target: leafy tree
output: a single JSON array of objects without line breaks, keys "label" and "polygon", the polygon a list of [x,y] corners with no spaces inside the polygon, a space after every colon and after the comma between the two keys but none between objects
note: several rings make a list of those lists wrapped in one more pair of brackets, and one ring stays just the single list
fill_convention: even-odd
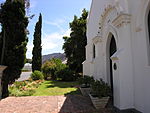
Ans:
[{"label": "leafy tree", "polygon": [[71,69],[70,71],[70,67],[69,69],[67,66],[62,69],[55,72],[55,74],[56,74],[58,79],[64,81],[72,81],[76,80],[77,77],[75,76],[73,71]]},{"label": "leafy tree", "polygon": [[70,37],[63,37],[64,41],[63,49],[64,49],[66,56],[68,60],[67,61],[68,66],[69,64],[70,69],[71,69],[77,72],[82,72],[82,63],[85,59],[85,47],[87,43],[86,31],[86,27],[88,12],[84,9],[82,12],[82,14],[80,18],[79,18],[76,16],[74,16],[74,18],[72,22],[71,21],[70,26],[71,30]]},{"label": "leafy tree", "polygon": [[[5,3],[1,5],[0,14],[0,22],[2,26],[2,36],[5,40],[5,44],[3,61],[2,64],[8,66],[5,70],[3,74],[2,81],[2,96],[3,98],[8,96],[8,84],[12,83],[16,80],[15,79],[19,78],[21,73],[21,69],[23,68],[25,61],[25,57],[27,41],[28,41],[27,36],[26,30],[28,23],[28,18],[24,15],[26,15],[25,6],[25,1],[23,0],[6,0],[6,2]],[[0,53],[0,57],[2,56]],[[3,41],[2,43],[4,43]]]},{"label": "leafy tree", "polygon": [[56,65],[55,62],[51,61],[46,61],[42,66],[42,71],[44,75],[44,79],[47,79],[45,80],[50,79],[56,79],[56,78],[54,74],[56,69]]},{"label": "leafy tree", "polygon": [[32,80],[43,80],[44,77],[42,72],[35,70],[36,71],[32,72],[31,77]]},{"label": "leafy tree", "polygon": [[50,60],[45,62],[42,66],[42,71],[44,74],[44,78],[46,79],[50,78],[54,80],[58,79],[57,78],[57,76],[56,72],[65,68],[66,66],[66,65],[61,63],[63,62],[59,59],[56,59],[54,58]]},{"label": "leafy tree", "polygon": [[41,40],[41,35],[42,21],[42,15],[40,14],[38,22],[37,22],[35,27],[34,38],[33,43],[34,45],[32,53],[33,54],[32,61],[32,71],[35,72],[33,71],[37,70],[41,71],[42,61],[42,55],[41,51],[42,53]]}]

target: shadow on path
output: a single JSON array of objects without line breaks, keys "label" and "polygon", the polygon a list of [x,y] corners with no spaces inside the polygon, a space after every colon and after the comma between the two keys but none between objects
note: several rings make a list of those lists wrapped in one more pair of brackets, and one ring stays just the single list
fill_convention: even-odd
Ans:
[{"label": "shadow on path", "polygon": [[95,110],[89,98],[81,96],[82,95],[67,95],[65,100],[59,112],[60,113],[94,113]]}]

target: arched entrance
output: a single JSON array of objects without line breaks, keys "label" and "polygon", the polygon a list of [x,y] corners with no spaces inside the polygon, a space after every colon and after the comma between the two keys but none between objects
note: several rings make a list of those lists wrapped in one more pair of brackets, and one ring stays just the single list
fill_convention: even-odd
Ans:
[{"label": "arched entrance", "polygon": [[111,100],[113,105],[114,101],[114,94],[113,96],[114,93],[113,88],[114,90],[113,85],[113,70],[112,61],[110,57],[114,54],[117,50],[116,42],[113,34],[111,34],[109,38],[110,38],[110,42],[108,46],[109,46],[108,50],[109,49],[108,51],[109,53],[108,57],[109,61],[108,60],[109,64],[109,80],[110,78],[109,82],[110,80],[111,92]]}]

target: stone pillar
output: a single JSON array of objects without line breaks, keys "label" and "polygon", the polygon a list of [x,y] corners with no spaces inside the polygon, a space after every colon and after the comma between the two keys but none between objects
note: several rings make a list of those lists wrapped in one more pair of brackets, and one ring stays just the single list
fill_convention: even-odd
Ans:
[{"label": "stone pillar", "polygon": [[1,81],[3,72],[6,68],[7,66],[0,65],[0,98],[1,100],[2,92],[2,86]]}]

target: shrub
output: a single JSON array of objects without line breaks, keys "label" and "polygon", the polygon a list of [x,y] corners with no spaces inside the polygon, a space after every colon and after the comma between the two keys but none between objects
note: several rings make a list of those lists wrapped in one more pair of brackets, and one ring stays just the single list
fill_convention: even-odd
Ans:
[{"label": "shrub", "polygon": [[54,73],[56,65],[54,62],[46,61],[42,66],[42,70],[44,77],[45,80],[47,80],[51,78],[54,78]]},{"label": "shrub", "polygon": [[58,71],[55,73],[59,79],[61,79],[63,81],[72,81],[76,80],[76,78],[73,72],[74,71],[72,71],[67,67],[63,69]]},{"label": "shrub", "polygon": [[42,80],[44,78],[42,72],[36,70],[31,74],[31,78],[34,80]]},{"label": "shrub", "polygon": [[[63,81],[72,81],[76,80],[77,76],[77,75],[73,74],[75,73],[69,69],[69,68],[66,64],[62,64],[62,61],[59,59],[54,59],[54,58],[50,60],[45,62],[42,66],[42,70],[44,77],[44,79],[48,80],[47,79],[57,80],[59,79]],[[78,74],[79,77],[81,75],[79,74]]]},{"label": "shrub", "polygon": [[94,79],[93,76],[84,75],[84,76],[78,79],[79,84],[80,84],[84,87],[90,87],[92,83],[93,81],[94,83]]},{"label": "shrub", "polygon": [[20,88],[27,85],[27,82],[25,81],[20,81],[22,82],[16,81],[14,84],[14,85],[16,88]]},{"label": "shrub", "polygon": [[16,97],[25,96],[30,96],[34,94],[35,92],[35,90],[33,89],[26,90],[22,91],[18,89],[14,88],[15,89],[9,89],[10,93],[9,95],[12,96],[18,96]]},{"label": "shrub", "polygon": [[56,80],[57,79],[57,75],[55,74],[56,72],[61,70],[65,68],[66,66],[66,65],[61,63],[63,62],[59,59],[53,59],[55,58],[51,59],[50,61],[46,61],[42,66],[42,71],[44,75],[44,79],[47,79],[45,80],[50,79]]},{"label": "shrub", "polygon": [[107,83],[106,83],[101,79],[99,80],[97,80],[93,82],[91,86],[92,90],[92,92],[93,94],[98,96],[100,98],[110,96],[111,92],[110,94],[111,91],[110,88]]}]

